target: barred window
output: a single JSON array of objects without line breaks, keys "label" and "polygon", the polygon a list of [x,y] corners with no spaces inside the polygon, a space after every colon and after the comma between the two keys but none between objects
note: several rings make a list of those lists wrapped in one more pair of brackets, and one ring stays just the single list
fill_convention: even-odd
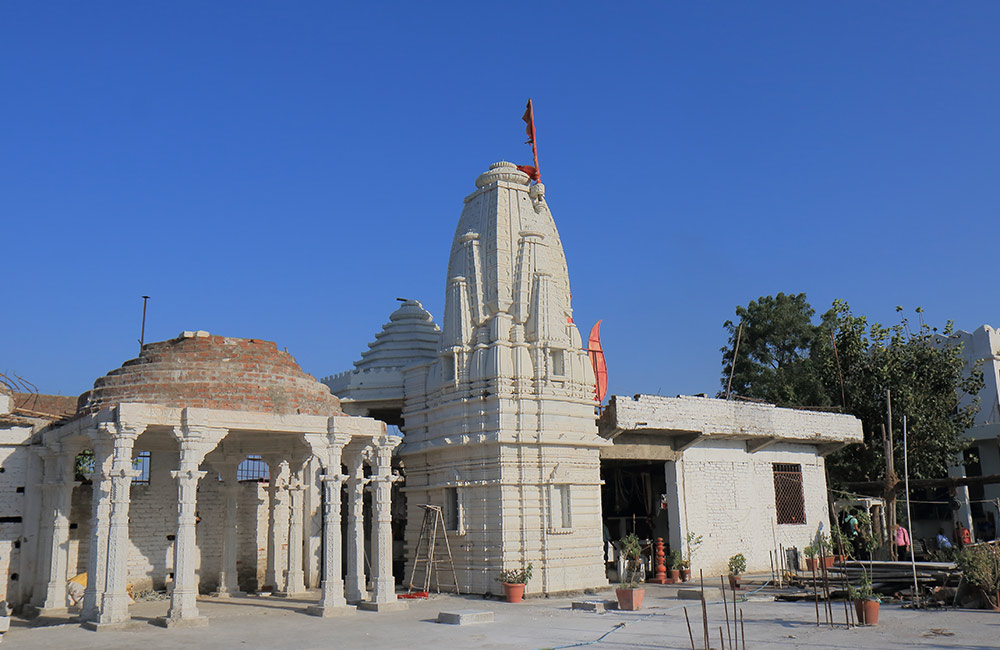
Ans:
[{"label": "barred window", "polygon": [[150,451],[141,451],[133,460],[133,469],[140,473],[132,481],[133,485],[150,485]]},{"label": "barred window", "polygon": [[803,486],[801,465],[797,464],[772,463],[775,494],[776,511],[778,524],[806,524],[805,514]]},{"label": "barred window", "polygon": [[247,458],[240,463],[237,469],[237,481],[249,481],[256,482],[269,480],[269,469],[267,464],[263,461],[259,455],[248,455]]}]

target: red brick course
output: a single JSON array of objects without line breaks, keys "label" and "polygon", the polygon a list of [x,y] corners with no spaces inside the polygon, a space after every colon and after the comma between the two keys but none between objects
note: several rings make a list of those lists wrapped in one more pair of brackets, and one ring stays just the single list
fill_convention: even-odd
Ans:
[{"label": "red brick course", "polygon": [[144,345],[138,358],[126,361],[122,366],[95,381],[94,388],[78,397],[78,414],[95,412],[106,406],[124,402],[150,403],[173,407],[190,407],[265,412],[281,414],[341,415],[339,400],[329,392],[328,388],[303,371],[291,355],[278,349],[274,342],[212,336],[173,339]]}]

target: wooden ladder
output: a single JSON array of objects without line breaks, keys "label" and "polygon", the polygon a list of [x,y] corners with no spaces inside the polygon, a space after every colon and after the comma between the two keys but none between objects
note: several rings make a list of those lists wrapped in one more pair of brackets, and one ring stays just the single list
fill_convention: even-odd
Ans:
[{"label": "wooden ladder", "polygon": [[[426,504],[418,506],[424,509],[424,515],[416,548],[408,587],[411,594],[418,591],[429,592],[432,575],[434,579],[436,590],[440,594],[440,581],[437,574],[441,569],[437,565],[446,564],[445,570],[450,570],[454,579],[455,594],[460,593],[448,537],[446,533],[442,509],[440,506]],[[415,580],[417,569],[422,566],[424,570],[422,590],[415,586]],[[439,552],[438,537],[439,530],[444,542],[444,552]]]}]

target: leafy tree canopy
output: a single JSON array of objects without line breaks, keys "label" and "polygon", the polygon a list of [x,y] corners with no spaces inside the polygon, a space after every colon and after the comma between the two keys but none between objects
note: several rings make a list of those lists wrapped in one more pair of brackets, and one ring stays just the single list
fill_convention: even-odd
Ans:
[{"label": "leafy tree canopy", "polygon": [[[905,316],[895,325],[869,324],[866,317],[853,314],[846,302],[836,300],[817,325],[805,294],[789,295],[778,293],[737,308],[737,320],[724,323],[730,338],[723,350],[722,398],[732,373],[732,394],[795,407],[836,407],[861,419],[865,438],[864,445],[852,445],[827,458],[833,482],[874,481],[882,478],[886,469],[881,427],[886,423],[886,390],[891,390],[896,472],[902,473],[902,418],[907,415],[910,475],[915,478],[944,477],[948,466],[968,444],[962,433],[972,425],[979,401],[974,399],[984,382],[979,368],[967,369],[960,347],[943,343],[954,332],[951,321],[940,331],[921,322],[914,332]],[[733,363],[737,337],[740,345]]]}]

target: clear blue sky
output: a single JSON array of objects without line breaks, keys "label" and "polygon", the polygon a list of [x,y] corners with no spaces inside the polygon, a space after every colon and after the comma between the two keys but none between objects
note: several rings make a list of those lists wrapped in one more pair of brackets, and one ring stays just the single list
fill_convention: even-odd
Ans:
[{"label": "clear blue sky", "polygon": [[276,341],[317,377],[348,369],[403,297],[420,299],[438,319],[442,316],[447,256],[461,206],[477,175],[495,160],[531,161],[520,118],[528,96],[535,100],[542,178],[569,260],[576,321],[584,331],[601,317],[612,392],[713,393],[718,389],[723,326],[738,304],[778,291],[805,292],[819,312],[839,297],[878,321],[895,321],[895,305],[922,306],[933,325],[953,318],[961,329],[1000,324],[996,260],[1000,161],[1000,2],[797,2],[650,2],[645,3],[9,2],[0,4],[0,249],[5,268],[0,316],[0,369],[31,379],[42,392],[77,394],[137,352],[142,294],[150,294],[146,341],[169,339],[187,328]]}]

